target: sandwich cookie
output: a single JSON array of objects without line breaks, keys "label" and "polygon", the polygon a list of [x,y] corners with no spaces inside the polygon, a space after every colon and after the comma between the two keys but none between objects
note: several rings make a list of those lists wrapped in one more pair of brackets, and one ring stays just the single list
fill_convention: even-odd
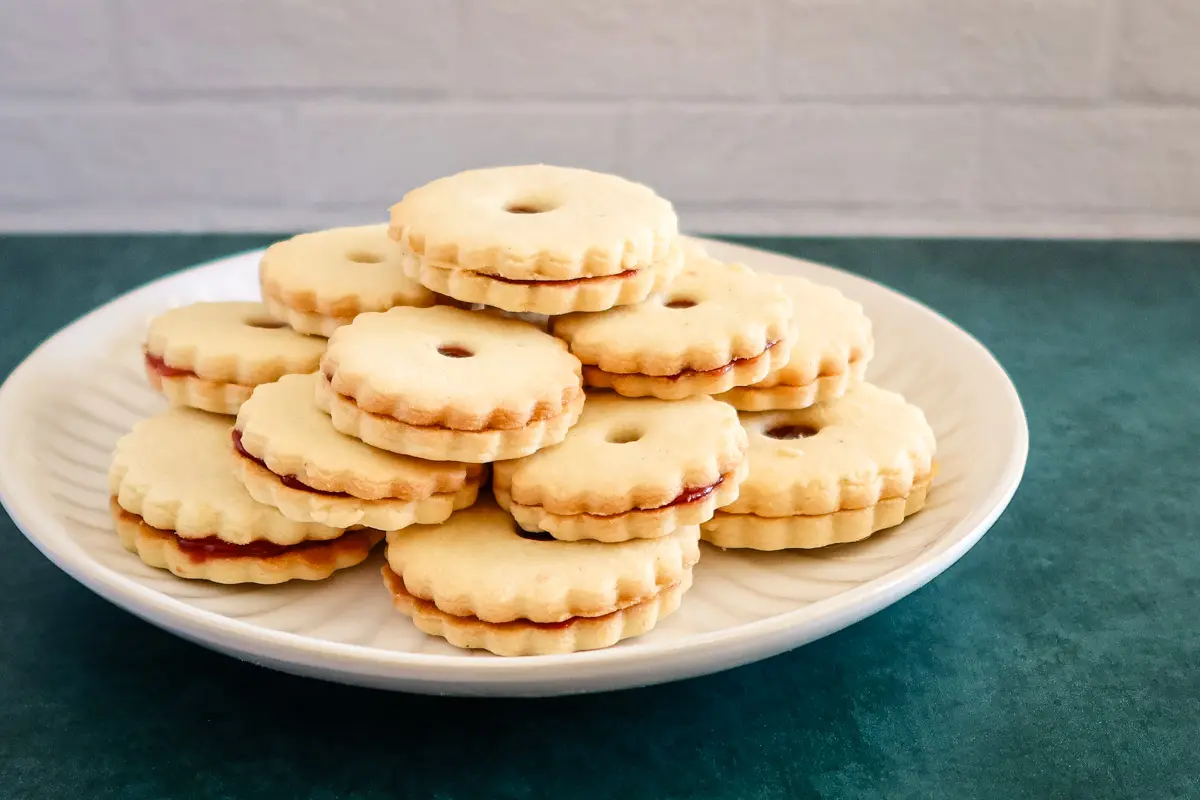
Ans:
[{"label": "sandwich cookie", "polygon": [[289,519],[338,527],[362,526],[387,531],[400,529],[415,523],[430,524],[444,521],[454,511],[471,505],[477,497],[483,470],[478,464],[426,461],[380,450],[336,431],[329,416],[318,410],[314,402],[318,374],[286,376],[274,384],[260,386],[242,407],[230,436],[235,452],[234,473],[256,501],[275,507]]},{"label": "sandwich cookie", "polygon": [[388,237],[386,223],[333,229],[299,235],[271,246],[261,259],[259,274],[263,300],[273,316],[299,332],[327,337],[361,313],[386,310],[396,306],[430,306],[435,304],[436,296],[404,273],[400,248]]},{"label": "sandwich cookie", "polygon": [[680,527],[708,522],[717,508],[734,502],[748,466],[745,460],[746,437],[733,408],[703,395],[674,402],[648,398],[633,399],[603,393],[589,395],[580,419],[563,442],[524,458],[496,463],[493,491],[500,506],[511,513],[523,530],[545,531],[557,539],[571,541],[586,539],[610,542],[665,536]]},{"label": "sandwich cookie", "polygon": [[562,440],[581,412],[584,402],[578,360],[567,352],[565,344],[527,322],[443,306],[428,308],[395,308],[383,313],[365,314],[336,332],[322,361],[323,378],[316,387],[317,406],[331,415],[335,429],[382,449],[429,460],[480,463],[525,456]]},{"label": "sandwich cookie", "polygon": [[839,399],[800,410],[740,413],[749,441],[749,476],[743,481],[738,499],[703,525],[703,538],[719,547],[764,550],[818,547],[861,540],[882,529],[894,526],[923,507],[933,475],[934,435],[922,411],[897,394],[861,382]]},{"label": "sandwich cookie", "polygon": [[862,381],[874,351],[871,323],[861,306],[834,289],[794,276],[771,276],[792,299],[794,336],[788,361],[761,381],[716,395],[717,399],[730,404],[739,410],[754,411],[803,408],[840,397],[852,386]]},{"label": "sandwich cookie", "polygon": [[563,653],[607,647],[623,639],[645,633],[677,608],[692,580],[692,567],[699,560],[698,528],[687,525],[664,537],[607,544],[592,541],[566,542],[521,530],[508,515],[491,503],[481,503],[436,526],[419,526],[389,534],[384,580],[397,608],[412,619],[420,630],[462,648],[484,649],[505,656]]},{"label": "sandwich cookie", "polygon": [[390,234],[402,247],[406,273],[433,291],[469,303],[478,303],[509,311],[553,315],[576,311],[598,311],[643,300],[653,291],[666,285],[681,267],[677,218],[671,204],[647,187],[616,176],[584,170],[532,164],[473,170],[446,177],[411,191],[391,209]]},{"label": "sandwich cookie", "polygon": [[718,262],[691,245],[683,272],[668,288],[641,303],[596,314],[574,314],[552,319],[552,333],[568,342],[571,352],[582,361],[585,385],[610,389],[629,397],[650,396],[671,400],[703,394],[713,395],[759,381],[788,361],[792,335],[792,300],[771,278],[759,276],[743,265]]},{"label": "sandwich cookie", "polygon": [[274,508],[256,502],[232,474],[229,419],[186,408],[174,408],[139,423],[118,442],[109,472],[110,508],[122,545],[153,567],[165,569],[180,577],[227,584],[246,583],[273,584],[295,579],[318,580],[363,561],[384,534],[371,528],[344,532],[343,528],[289,520]]},{"label": "sandwich cookie", "polygon": [[192,407],[220,414],[235,414],[257,385],[274,381],[286,374],[316,371],[325,348],[325,340],[299,334],[272,318],[262,304],[255,302],[200,302],[166,311],[151,322],[144,347],[145,372],[151,385],[166,396],[172,405]]}]

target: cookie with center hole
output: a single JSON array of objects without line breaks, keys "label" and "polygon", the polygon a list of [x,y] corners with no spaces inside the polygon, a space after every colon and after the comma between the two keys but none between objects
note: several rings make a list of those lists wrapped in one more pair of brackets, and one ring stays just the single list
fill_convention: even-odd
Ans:
[{"label": "cookie with center hole", "polygon": [[263,255],[258,269],[263,300],[273,316],[299,332],[326,337],[361,313],[386,310],[396,306],[424,307],[434,305],[438,297],[404,273],[401,248],[389,238],[386,223],[330,229],[298,235],[270,246]]},{"label": "cookie with center hole", "polygon": [[682,263],[676,215],[671,204],[648,187],[616,176],[580,169],[541,165],[526,165],[471,170],[445,177],[408,192],[391,210],[390,235],[402,246],[406,274],[439,294],[508,311],[552,315],[578,311],[599,311],[640,301],[672,280]]},{"label": "cookie with center hole", "polygon": [[419,629],[461,648],[482,649],[504,656],[551,654],[603,648],[644,633],[677,609],[691,582],[693,565],[699,560],[699,528],[683,526],[667,536],[609,544],[593,541],[568,542],[521,530],[510,516],[490,502],[482,502],[436,526],[417,526],[389,535],[384,580],[398,610],[411,618]]},{"label": "cookie with center hole", "polygon": [[312,372],[317,369],[326,344],[324,339],[300,334],[272,318],[263,304],[255,302],[200,302],[165,311],[150,322],[143,350],[146,376],[152,386],[165,395],[172,405],[192,407],[220,414],[235,414],[257,385],[271,382],[287,374]]},{"label": "cookie with center hole", "polygon": [[783,366],[760,381],[719,394],[716,398],[740,410],[753,411],[803,408],[840,397],[850,388],[863,380],[874,350],[871,322],[860,305],[836,290],[796,276],[769,276],[783,288],[792,300],[794,334],[789,358]]},{"label": "cookie with center hole", "polygon": [[286,376],[275,383],[259,386],[240,410],[231,435],[234,452],[234,474],[256,500],[276,508],[289,519],[340,527],[363,526],[385,531],[401,529],[413,524],[434,524],[445,520],[453,512],[475,502],[484,471],[478,464],[422,460],[378,449],[336,431],[329,416],[321,412],[314,403],[318,374]]},{"label": "cookie with center hole", "polygon": [[736,501],[720,510],[702,526],[704,539],[720,547],[763,550],[806,549],[861,540],[882,529],[895,526],[924,506],[934,471],[935,437],[922,411],[899,395],[862,382],[849,390],[841,398],[800,410],[739,413],[749,441],[749,471]]},{"label": "cookie with center hole", "polygon": [[582,415],[563,442],[524,458],[496,463],[492,490],[500,506],[510,512],[525,531],[546,531],[557,539],[614,542],[668,535],[680,527],[709,521],[716,509],[734,502],[748,467],[745,460],[746,437],[733,408],[703,395],[675,402],[649,398],[628,398],[601,392],[588,396]]},{"label": "cookie with center hole", "polygon": [[322,361],[323,379],[316,385],[317,406],[331,415],[334,427],[375,447],[423,459],[480,463],[525,456],[562,440],[578,418],[584,403],[579,361],[566,350],[566,345],[528,322],[444,306],[428,308],[395,308],[383,313],[365,314],[336,332]]},{"label": "cookie with center hole", "polygon": [[228,584],[249,583],[272,584],[295,580],[320,580],[363,561],[384,534],[372,529],[347,530],[318,523],[292,521],[272,507],[258,503],[233,475],[229,418],[187,408],[173,408],[135,425],[117,444],[109,471],[110,511],[122,545],[152,567],[168,570],[179,577]]},{"label": "cookie with center hole", "polygon": [[700,395],[712,395],[758,382],[788,361],[793,336],[791,299],[776,282],[739,264],[726,264],[707,256],[697,245],[689,245],[684,270],[669,288],[636,305],[624,306],[597,314],[573,314],[552,319],[551,332],[567,342],[572,353],[582,360],[585,385],[608,389],[628,397],[648,396],[671,400]]}]

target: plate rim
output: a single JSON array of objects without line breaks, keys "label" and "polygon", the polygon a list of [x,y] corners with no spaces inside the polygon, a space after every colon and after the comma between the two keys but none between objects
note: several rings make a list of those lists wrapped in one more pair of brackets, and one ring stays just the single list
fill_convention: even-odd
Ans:
[{"label": "plate rim", "polygon": [[[376,678],[385,669],[389,677],[415,684],[444,685],[520,678],[521,682],[536,680],[537,673],[558,667],[601,668],[620,665],[621,672],[687,652],[687,664],[716,660],[725,666],[687,670],[650,682],[718,671],[746,662],[745,652],[773,655],[815,640],[857,622],[923,587],[969,552],[1008,507],[1023,478],[1030,448],[1027,417],[1013,380],[992,353],[979,340],[945,316],[908,295],[864,276],[787,254],[738,243],[696,237],[705,243],[747,253],[761,253],[798,262],[873,286],[922,311],[966,340],[1002,380],[1017,438],[993,492],[994,504],[971,509],[969,530],[932,557],[911,567],[900,567],[833,596],[770,617],[727,628],[644,645],[636,649],[612,648],[576,653],[505,658],[465,658],[460,654],[414,653],[329,641],[263,627],[195,607],[105,568],[93,561],[49,510],[13,493],[11,473],[20,458],[0,458],[0,502],[24,536],[53,564],[103,599],[165,630],[225,651],[305,668]],[[32,382],[39,361],[78,332],[78,328],[142,293],[152,293],[164,285],[261,253],[264,248],[253,248],[198,263],[131,288],[62,326],[24,357],[0,387],[0,447],[12,447],[13,409],[23,389]],[[579,669],[581,682],[595,681]]]}]

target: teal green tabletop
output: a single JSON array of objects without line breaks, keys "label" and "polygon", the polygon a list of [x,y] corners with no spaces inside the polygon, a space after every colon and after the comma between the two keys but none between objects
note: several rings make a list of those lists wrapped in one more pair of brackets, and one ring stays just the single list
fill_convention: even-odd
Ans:
[{"label": "teal green tabletop", "polygon": [[[0,531],[0,798],[474,798],[1196,798],[1200,790],[1200,244],[774,238],[746,242],[832,264],[882,282],[930,305],[982,340],[1011,374],[1029,415],[1031,451],[1025,478],[1006,514],[960,562],[913,596],[839,633],[761,663],[679,683],[609,694],[538,700],[445,699],[351,688],[283,675],[221,656],[164,633],[89,593],[42,557],[5,516]],[[0,374],[7,375],[38,342],[89,309],[168,271],[271,241],[269,236],[176,235],[168,236],[13,236],[0,238]]]}]

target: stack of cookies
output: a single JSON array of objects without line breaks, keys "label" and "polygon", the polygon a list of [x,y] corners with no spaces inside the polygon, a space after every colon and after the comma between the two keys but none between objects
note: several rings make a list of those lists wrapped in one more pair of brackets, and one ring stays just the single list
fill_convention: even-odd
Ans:
[{"label": "stack of cookies", "polygon": [[208,303],[169,311],[152,323],[145,348],[147,374],[175,408],[138,426],[119,444],[111,475],[114,518],[123,542],[149,563],[186,577],[232,583],[319,579],[358,562],[386,534],[384,584],[396,607],[424,631],[457,645],[512,656],[602,648],[649,630],[681,605],[705,539],[719,547],[764,550],[812,548],[862,539],[922,508],[932,473],[933,435],[919,408],[862,381],[873,352],[871,326],[861,307],[830,288],[718,261],[679,234],[673,206],[644,185],[584,170],[531,165],[462,172],[413,190],[391,209],[391,223],[301,235],[268,248],[260,267],[263,303]]}]

